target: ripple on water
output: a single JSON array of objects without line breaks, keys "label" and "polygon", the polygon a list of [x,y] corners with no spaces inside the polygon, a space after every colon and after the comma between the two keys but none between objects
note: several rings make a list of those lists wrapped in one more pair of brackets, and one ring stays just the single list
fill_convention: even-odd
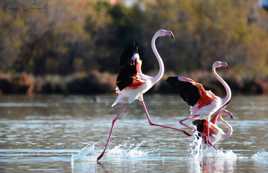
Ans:
[{"label": "ripple on water", "polygon": [[44,103],[32,102],[28,103],[22,102],[8,102],[4,103],[0,103],[0,107],[12,108],[19,107],[24,107],[22,108],[31,107],[29,108],[36,107],[48,107],[48,104]]},{"label": "ripple on water", "polygon": [[70,161],[70,155],[75,152],[78,152],[78,150],[52,149],[0,149],[0,162],[3,163],[22,163],[26,164],[31,163],[31,164],[36,163],[49,163],[57,161],[64,161],[62,162]]}]

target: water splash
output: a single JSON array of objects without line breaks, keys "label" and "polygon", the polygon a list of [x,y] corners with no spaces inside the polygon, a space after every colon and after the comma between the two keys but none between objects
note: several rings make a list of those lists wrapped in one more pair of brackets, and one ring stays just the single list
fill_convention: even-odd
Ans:
[{"label": "water splash", "polygon": [[223,151],[222,149],[218,150],[216,150],[213,148],[205,144],[204,143],[201,137],[198,136],[198,132],[196,131],[195,131],[192,137],[192,141],[190,144],[190,152],[192,157],[196,159],[201,159],[205,157],[216,158],[226,159],[233,160],[237,160],[237,155],[231,150]]},{"label": "water splash", "polygon": [[[141,148],[144,143],[145,142],[142,142],[138,144],[130,144],[126,143],[122,145],[118,145],[109,150],[108,150],[103,159],[105,161],[111,161],[121,163],[127,160],[128,161],[140,161],[141,159],[145,159],[148,153],[148,152],[143,151]],[[95,149],[95,144],[92,145],[88,144],[88,145],[81,149],[77,154],[73,155],[72,156],[71,161],[72,173],[85,173],[83,172],[92,173],[96,173],[97,168],[96,163],[97,165],[96,159],[100,151]]]},{"label": "water splash", "polygon": [[[129,159],[130,157],[133,161],[133,159],[143,158],[149,153],[140,149],[142,147],[143,143],[142,141],[141,143],[137,144],[129,144],[127,143],[122,145],[118,145],[107,151],[107,152],[105,155],[104,160],[110,160],[108,159],[116,160]],[[77,154],[73,154],[71,159],[72,161],[72,163],[78,161],[78,162],[89,161],[93,161],[95,162],[97,157],[100,152],[98,152],[100,151],[95,149],[95,144],[88,144],[88,145],[81,149]]]},{"label": "water splash", "polygon": [[116,146],[110,150],[107,154],[108,157],[115,158],[125,158],[123,159],[130,158],[141,158],[147,155],[149,153],[140,149],[144,142],[142,142],[138,144],[128,144],[120,145]]},{"label": "water splash", "polygon": [[191,156],[188,163],[189,171],[191,173],[212,172],[222,173],[229,172],[231,173],[234,172],[234,168],[236,164],[237,159],[237,155],[231,150],[224,151],[222,150],[216,150],[213,148],[205,144],[204,143],[201,137],[198,136],[198,132],[193,133],[193,141],[190,145],[190,148]]},{"label": "water splash", "polygon": [[203,144],[202,138],[198,136],[198,131],[195,131],[192,136],[192,141],[189,146],[190,146],[190,151],[191,155],[193,158],[197,158],[201,156],[200,155],[202,152],[202,142]]},{"label": "water splash", "polygon": [[83,148],[77,153],[72,155],[71,158],[71,162],[73,163],[75,161],[83,161],[87,160],[88,161],[97,158],[95,157],[94,157],[96,152],[95,151],[95,144],[91,145],[92,144],[89,144]]},{"label": "water splash", "polygon": [[209,148],[207,148],[203,153],[203,157],[206,157],[217,158],[235,161],[237,160],[237,154],[235,154],[232,150],[228,150],[224,151],[222,149],[218,150],[213,149]]},{"label": "water splash", "polygon": [[268,164],[268,152],[266,151],[260,151],[256,153],[251,157],[256,163],[261,164]]}]

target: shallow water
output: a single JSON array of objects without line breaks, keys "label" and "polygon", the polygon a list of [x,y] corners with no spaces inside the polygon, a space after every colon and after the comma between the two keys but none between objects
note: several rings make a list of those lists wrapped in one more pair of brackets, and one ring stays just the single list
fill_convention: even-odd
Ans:
[{"label": "shallow water", "polygon": [[[151,172],[157,173],[164,172],[184,173],[188,172],[193,173],[236,173],[240,172],[257,173],[268,172],[268,97],[234,97],[229,108],[234,113],[236,118],[229,121],[235,130],[233,136],[227,140],[219,143],[218,147],[222,151],[205,151],[202,158],[196,158],[190,155],[190,144],[193,140],[175,131],[149,126],[139,105],[135,103],[129,106],[129,113],[119,120],[113,133],[111,144],[101,163],[96,165],[96,158],[101,150],[106,138],[107,132],[110,127],[112,118],[114,114],[110,106],[115,96],[90,96],[86,97],[78,96],[39,96],[31,98],[20,96],[2,97],[0,99],[0,173],[11,173],[15,172],[22,173],[36,172],[53,173],[69,172],[82,173],[118,173]],[[179,119],[187,114],[187,106],[174,96],[154,96],[144,96],[154,121],[176,126]]]}]

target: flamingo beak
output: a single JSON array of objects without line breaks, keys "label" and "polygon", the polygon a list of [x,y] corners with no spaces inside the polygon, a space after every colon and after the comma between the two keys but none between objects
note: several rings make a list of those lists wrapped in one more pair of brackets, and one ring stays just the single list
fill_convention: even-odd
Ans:
[{"label": "flamingo beak", "polygon": [[173,37],[171,38],[175,39],[174,34],[173,35],[172,31],[164,29],[160,29],[158,32],[159,36],[163,36],[162,37],[166,36]]},{"label": "flamingo beak", "polygon": [[232,119],[234,119],[234,116],[232,112],[230,115],[231,120]]},{"label": "flamingo beak", "polygon": [[224,68],[228,68],[228,63],[227,62],[223,62],[222,65]]},{"label": "flamingo beak", "polygon": [[170,35],[175,41],[175,37],[173,33],[173,32],[170,31]]},{"label": "flamingo beak", "polygon": [[131,65],[134,65],[136,62],[138,58],[139,60],[139,54],[138,53],[134,53],[134,54],[131,59]]},{"label": "flamingo beak", "polygon": [[220,67],[224,68],[228,68],[228,63],[226,62],[218,61],[218,62],[220,66]]},{"label": "flamingo beak", "polygon": [[180,81],[192,83],[195,82],[193,80],[184,76],[178,76],[178,80]]}]

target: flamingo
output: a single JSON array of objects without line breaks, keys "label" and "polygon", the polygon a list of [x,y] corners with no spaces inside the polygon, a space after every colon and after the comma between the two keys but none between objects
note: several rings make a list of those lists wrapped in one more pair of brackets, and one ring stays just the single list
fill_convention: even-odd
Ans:
[{"label": "flamingo", "polygon": [[[143,94],[147,92],[151,88],[163,77],[164,71],[164,64],[161,57],[156,48],[156,41],[159,37],[163,37],[170,36],[174,38],[173,32],[163,29],[159,29],[153,36],[151,41],[151,45],[154,55],[155,55],[159,65],[159,69],[158,73],[154,76],[149,76],[142,73],[142,62],[139,55],[139,50],[137,44],[135,43],[131,45],[127,48],[125,50],[120,58],[120,69],[119,73],[117,77],[117,83],[116,92],[118,96],[112,105],[113,108],[117,105],[124,105],[129,104],[136,100],[140,102],[145,112],[147,120],[151,126],[155,126],[177,130],[184,133],[189,136],[192,135],[187,132],[181,129],[164,125],[157,124],[152,121],[145,103],[143,98]],[[122,111],[113,118],[111,127],[109,131],[107,140],[103,150],[97,158],[97,162],[102,158],[105,152],[111,137],[112,131],[116,121],[120,118]]]},{"label": "flamingo", "polygon": [[[217,72],[216,69],[221,68],[225,68],[229,65],[225,62],[219,61],[213,62],[212,69],[213,73],[220,83],[224,86],[226,94],[224,98],[217,96],[210,90],[206,90],[202,84],[195,81],[187,77],[181,76],[174,76],[168,77],[167,82],[179,93],[182,98],[190,107],[190,115],[180,121],[180,124],[190,129],[195,130],[195,129],[191,127],[183,122],[190,119],[194,120],[197,119],[202,119],[207,118],[209,123],[212,115],[214,118],[214,126],[218,119],[222,115],[228,115],[231,117],[233,116],[231,112],[226,109],[226,105],[230,102],[232,94],[229,86]],[[223,122],[229,127],[230,133],[228,134],[232,135],[232,130],[231,125],[224,121]]]}]

